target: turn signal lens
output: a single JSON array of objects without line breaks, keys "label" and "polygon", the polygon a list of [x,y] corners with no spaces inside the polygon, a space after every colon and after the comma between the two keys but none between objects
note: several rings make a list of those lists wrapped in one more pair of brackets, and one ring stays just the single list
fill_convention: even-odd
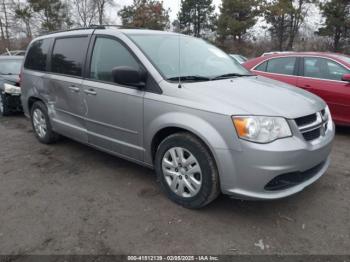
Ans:
[{"label": "turn signal lens", "polygon": [[235,118],[233,119],[238,135],[241,137],[243,137],[247,135],[247,128],[246,130],[247,124],[247,119],[243,118]]}]

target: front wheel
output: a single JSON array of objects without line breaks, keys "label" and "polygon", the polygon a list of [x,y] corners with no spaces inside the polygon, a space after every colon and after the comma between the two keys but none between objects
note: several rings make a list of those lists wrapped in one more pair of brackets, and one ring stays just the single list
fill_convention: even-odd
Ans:
[{"label": "front wheel", "polygon": [[200,208],[210,203],[218,196],[220,191],[219,186],[219,177],[215,162],[206,146],[196,137],[187,133],[177,133],[166,138],[158,147],[155,159],[155,168],[162,187],[170,199],[179,204],[187,208]]}]

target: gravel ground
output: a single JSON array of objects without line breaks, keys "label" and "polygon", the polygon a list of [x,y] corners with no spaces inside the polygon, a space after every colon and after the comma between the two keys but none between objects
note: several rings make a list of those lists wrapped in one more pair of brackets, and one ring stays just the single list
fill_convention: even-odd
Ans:
[{"label": "gravel ground", "polygon": [[49,146],[40,144],[34,137],[30,124],[22,115],[0,119],[0,254],[180,254],[350,254],[350,129],[339,128],[337,134],[332,154],[332,164],[326,175],[304,191],[290,198],[268,202],[241,201],[222,196],[206,208],[199,210],[188,210],[176,205],[166,198],[157,185],[153,171],[84,146],[68,139],[64,139],[57,144]]}]

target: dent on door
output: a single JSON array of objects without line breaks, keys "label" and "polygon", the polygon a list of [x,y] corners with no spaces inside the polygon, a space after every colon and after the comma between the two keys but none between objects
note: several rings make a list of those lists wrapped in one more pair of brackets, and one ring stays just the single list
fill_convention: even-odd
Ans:
[{"label": "dent on door", "polygon": [[48,105],[51,109],[51,119],[54,130],[61,134],[79,141],[86,143],[87,139],[86,129],[84,117],[86,110],[81,93],[82,83],[81,79],[70,77],[51,75],[46,79],[47,83],[46,85],[49,89],[48,94]]}]

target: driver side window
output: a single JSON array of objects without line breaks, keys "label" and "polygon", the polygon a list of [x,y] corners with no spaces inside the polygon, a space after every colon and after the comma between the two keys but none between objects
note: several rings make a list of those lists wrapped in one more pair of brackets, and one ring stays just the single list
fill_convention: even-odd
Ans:
[{"label": "driver side window", "polygon": [[90,74],[90,78],[93,79],[106,82],[113,82],[113,78],[112,73],[113,68],[121,66],[126,66],[134,68],[138,70],[140,67],[136,60],[126,47],[116,40],[110,38],[100,37],[96,38],[96,39],[92,57],[91,61]]}]

